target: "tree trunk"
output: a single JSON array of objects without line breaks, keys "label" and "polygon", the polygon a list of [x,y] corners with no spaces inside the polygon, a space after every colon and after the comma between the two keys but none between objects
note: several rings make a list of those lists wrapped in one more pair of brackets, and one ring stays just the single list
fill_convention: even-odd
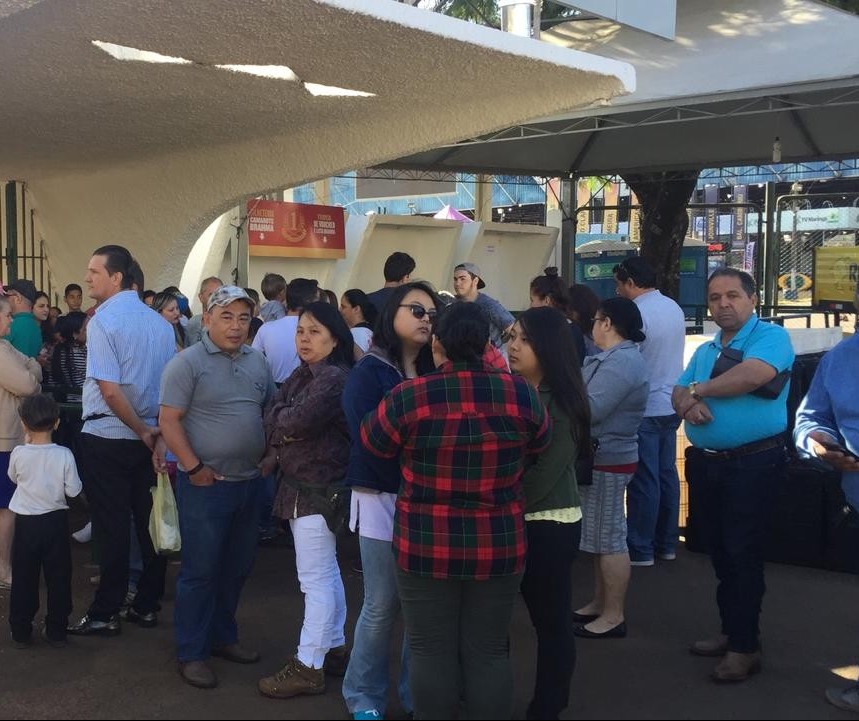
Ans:
[{"label": "tree trunk", "polygon": [[640,208],[639,218],[641,233],[640,253],[657,272],[657,286],[662,293],[677,300],[679,296],[679,276],[680,256],[689,223],[687,208],[691,195],[695,189],[700,170],[628,174],[622,176],[637,198]]}]

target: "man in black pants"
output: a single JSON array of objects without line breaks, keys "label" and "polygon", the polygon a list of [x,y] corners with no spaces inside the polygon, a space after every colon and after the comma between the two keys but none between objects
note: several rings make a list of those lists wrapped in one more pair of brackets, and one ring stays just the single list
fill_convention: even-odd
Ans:
[{"label": "man in black pants", "polygon": [[132,513],[144,565],[133,606],[125,618],[147,628],[157,624],[157,601],[163,592],[166,560],[156,555],[147,528],[152,505],[150,488],[155,482],[152,457],[163,458],[164,448],[157,425],[159,382],[164,367],[176,352],[172,326],[141,302],[133,287],[134,259],[122,246],[108,245],[95,250],[88,264],[85,282],[99,308],[88,324],[87,353],[87,372],[83,393],[83,414],[82,445],[86,460],[84,486],[91,508],[94,538],[100,550],[100,582],[87,614],[67,630],[69,634],[113,636],[121,632],[118,614],[127,591],[131,519]]}]

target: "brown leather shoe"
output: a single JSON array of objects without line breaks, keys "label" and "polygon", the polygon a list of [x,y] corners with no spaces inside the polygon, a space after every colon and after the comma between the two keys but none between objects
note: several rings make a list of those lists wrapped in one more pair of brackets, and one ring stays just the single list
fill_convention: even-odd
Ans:
[{"label": "brown leather shoe", "polygon": [[690,653],[694,655],[706,657],[720,657],[725,655],[728,650],[728,637],[721,633],[719,636],[709,639],[695,641],[689,648]]},{"label": "brown leather shoe", "polygon": [[259,662],[260,658],[260,654],[254,650],[246,648],[237,643],[220,646],[211,648],[211,655],[220,657],[231,662],[243,664],[251,664]]},{"label": "brown leather shoe", "polygon": [[191,661],[186,663],[180,662],[178,665],[179,674],[185,682],[192,686],[199,688],[213,688],[218,685],[218,681],[214,672],[208,664],[204,661]]},{"label": "brown leather shoe", "polygon": [[742,653],[731,651],[727,651],[724,657],[711,674],[712,679],[719,683],[731,683],[744,681],[754,674],[761,671],[761,651],[750,653]]},{"label": "brown leather shoe", "polygon": [[272,676],[261,679],[258,683],[259,690],[263,695],[273,698],[285,699],[304,694],[321,694],[325,692],[325,677],[323,669],[315,669],[306,666],[293,656],[282,669]]},{"label": "brown leather shoe", "polygon": [[323,667],[325,673],[335,677],[341,677],[345,676],[350,657],[350,653],[346,646],[342,645],[337,647],[331,648],[326,654]]}]

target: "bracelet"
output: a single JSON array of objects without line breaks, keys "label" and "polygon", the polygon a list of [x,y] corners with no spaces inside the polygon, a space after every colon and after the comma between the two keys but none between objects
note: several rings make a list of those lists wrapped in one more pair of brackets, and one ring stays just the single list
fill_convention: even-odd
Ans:
[{"label": "bracelet", "polygon": [[203,462],[199,462],[195,467],[186,471],[187,475],[191,476],[194,475],[200,471],[204,468],[204,464]]}]

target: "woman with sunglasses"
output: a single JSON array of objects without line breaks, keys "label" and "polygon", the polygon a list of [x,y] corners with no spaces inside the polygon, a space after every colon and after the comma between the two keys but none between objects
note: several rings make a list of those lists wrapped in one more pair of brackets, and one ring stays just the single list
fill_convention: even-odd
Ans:
[{"label": "woman with sunglasses", "polygon": [[576,636],[596,639],[625,637],[627,632],[624,614],[624,604],[630,573],[624,498],[625,490],[635,471],[638,459],[638,429],[644,414],[649,392],[647,367],[636,345],[645,339],[641,315],[636,304],[627,298],[616,297],[601,302],[594,318],[593,336],[602,353],[586,358],[583,370],[591,412],[591,435],[600,442],[594,459],[593,485],[581,487],[583,520],[580,550],[594,554],[595,589],[593,599],[573,614]]},{"label": "woman with sunglasses", "polygon": [[264,420],[269,447],[267,458],[275,455],[280,471],[280,485],[274,500],[273,515],[289,521],[294,541],[297,575],[305,600],[304,616],[297,651],[277,673],[259,680],[258,689],[266,696],[285,699],[299,695],[325,693],[325,673],[342,676],[348,660],[345,638],[346,605],[344,589],[336,554],[336,538],[325,515],[332,490],[342,485],[348,460],[350,441],[341,404],[343,387],[354,361],[352,337],[336,306],[318,300],[306,306],[299,316],[295,344],[301,363],[282,384]]},{"label": "woman with sunglasses", "polygon": [[522,313],[511,330],[508,351],[510,368],[536,388],[553,421],[552,439],[549,446],[524,473],[522,480],[525,497],[525,516],[528,547],[521,590],[537,635],[537,658],[535,686],[526,714],[527,719],[555,719],[567,707],[575,661],[575,644],[570,610],[572,602],[571,569],[580,543],[582,515],[574,466],[580,448],[590,443],[590,411],[579,365],[571,360],[575,352],[573,338],[566,330],[567,320],[559,310],[537,306]]},{"label": "woman with sunglasses", "polygon": [[[344,390],[343,406],[352,440],[346,483],[352,487],[350,527],[359,534],[364,587],[364,602],[355,628],[353,649],[342,689],[348,709],[355,719],[384,718],[388,695],[391,638],[400,609],[392,547],[394,508],[401,481],[399,459],[379,459],[364,448],[360,439],[360,423],[369,412],[374,411],[388,392],[407,378],[414,378],[434,369],[430,344],[433,320],[443,305],[432,288],[424,282],[410,282],[395,288],[381,311],[370,348],[351,371]],[[409,662],[407,645],[403,642],[398,693],[402,708],[409,713],[413,711],[409,682]]]}]

